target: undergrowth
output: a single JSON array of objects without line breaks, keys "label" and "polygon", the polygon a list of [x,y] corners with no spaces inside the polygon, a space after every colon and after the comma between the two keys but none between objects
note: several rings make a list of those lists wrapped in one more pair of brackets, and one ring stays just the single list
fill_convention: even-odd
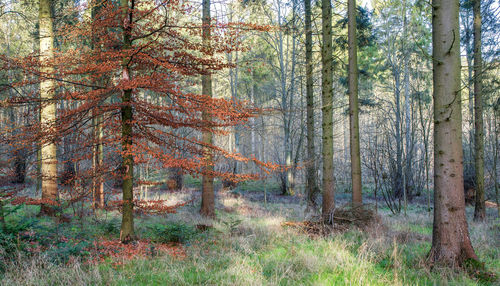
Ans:
[{"label": "undergrowth", "polygon": [[[111,258],[101,260],[96,263],[86,263],[84,258],[89,255],[85,243],[105,239],[116,241],[119,233],[119,219],[114,214],[106,218],[89,219],[81,223],[57,224],[50,220],[31,217],[9,221],[10,232],[0,232],[0,243],[2,274],[1,285],[223,285],[461,285],[496,285],[491,276],[472,275],[479,268],[470,266],[468,273],[442,269],[431,271],[424,260],[431,245],[432,218],[424,211],[413,210],[406,216],[390,216],[386,213],[382,213],[384,227],[364,231],[354,228],[344,232],[322,237],[311,237],[295,229],[281,227],[282,222],[292,219],[301,219],[290,215],[301,212],[302,206],[292,205],[268,204],[264,210],[261,205],[239,199],[224,200],[227,208],[245,204],[256,213],[249,215],[236,212],[227,213],[222,207],[217,211],[218,220],[205,220],[198,216],[196,206],[183,208],[178,213],[164,217],[155,216],[138,218],[136,226],[139,237],[155,243],[176,243],[182,245],[183,256],[155,253],[152,246],[150,255],[117,261]],[[498,236],[499,220],[483,224],[470,223],[470,229],[472,242],[481,261],[481,269],[486,269],[488,273],[498,273],[500,269],[500,242]],[[34,243],[48,249],[37,252],[29,248]],[[17,234],[28,233],[26,238]]]}]

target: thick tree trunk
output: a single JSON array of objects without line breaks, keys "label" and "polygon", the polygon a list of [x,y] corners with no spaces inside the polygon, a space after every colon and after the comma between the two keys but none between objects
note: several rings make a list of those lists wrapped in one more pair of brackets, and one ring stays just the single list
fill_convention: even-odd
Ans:
[{"label": "thick tree trunk", "polygon": [[348,0],[348,27],[349,65],[348,78],[349,100],[350,136],[351,171],[352,191],[352,205],[362,205],[362,192],[361,169],[359,134],[359,120],[358,97],[358,77],[357,54],[356,21],[356,0]]},{"label": "thick tree trunk", "polygon": [[[122,220],[120,236],[121,243],[126,243],[135,240],[133,208],[133,175],[134,165],[133,156],[131,148],[133,143],[132,124],[133,117],[132,102],[132,89],[124,89],[122,93],[121,122],[122,126],[122,170],[123,174],[122,191],[123,197],[122,216]],[[127,50],[131,48],[131,33],[132,13],[129,9],[128,0],[121,0],[121,7],[123,15],[123,49]],[[129,66],[129,58],[124,58],[122,64],[122,82],[131,81],[131,76]],[[132,10],[134,7],[134,0],[132,0]]]},{"label": "thick tree trunk", "polygon": [[481,41],[481,7],[480,0],[475,0],[473,8],[474,20],[474,116],[475,130],[474,134],[475,156],[475,189],[476,193],[475,202],[474,220],[479,221],[484,221],[486,216],[485,207],[484,173],[484,136],[482,90],[482,64]]},{"label": "thick tree trunk", "polygon": [[[42,103],[40,113],[41,126],[42,130],[54,130],[56,118],[56,103],[53,99],[55,95],[55,84],[54,80],[50,79],[51,75],[55,70],[50,66],[54,56],[53,44],[54,40],[53,23],[53,17],[51,8],[52,0],[40,0],[39,9],[40,48],[41,74],[48,76],[40,82],[40,95]],[[57,159],[56,155],[57,149],[56,144],[49,138],[47,142],[42,142],[41,153],[42,198],[42,200],[47,200],[54,204],[58,199],[57,174]],[[55,215],[55,210],[51,204],[42,204],[40,214],[51,215]]]},{"label": "thick tree trunk", "polygon": [[304,0],[305,8],[305,31],[306,37],[305,41],[306,73],[306,102],[307,124],[306,122],[307,130],[307,152],[306,181],[307,208],[311,210],[317,210],[317,197],[320,191],[317,183],[316,168],[316,159],[314,139],[315,130],[314,129],[314,104],[313,81],[313,57],[312,48],[313,44],[312,41],[311,0]]},{"label": "thick tree trunk", "polygon": [[[205,157],[206,163],[205,172],[208,172],[202,176],[202,198],[200,214],[207,217],[215,217],[215,210],[214,179],[211,173],[213,170],[213,156],[210,148],[206,147],[205,150]],[[203,16],[202,14],[203,36],[203,44],[208,48],[210,48],[210,24],[211,20],[210,11],[210,0],[203,0],[202,4]],[[212,81],[211,74],[206,74],[202,75],[202,94],[208,96],[212,97]],[[203,131],[202,136],[203,143],[209,145],[213,145],[213,134],[209,131]],[[209,122],[212,120],[209,111],[203,111],[202,118],[205,122]]]},{"label": "thick tree trunk", "polygon": [[322,139],[323,148],[322,152],[323,158],[323,191],[322,214],[324,220],[329,220],[335,206],[334,198],[335,188],[333,153],[333,88],[332,83],[333,79],[332,47],[332,12],[330,0],[322,0],[322,37],[323,41],[321,49],[322,63]]},{"label": "thick tree trunk", "polygon": [[434,216],[432,246],[428,257],[433,263],[459,267],[467,258],[478,259],[471,245],[465,211],[465,205],[463,187],[463,158],[461,120],[462,122],[460,88],[460,37],[458,16],[459,10],[459,0],[433,0],[433,30],[433,40],[434,130],[434,173],[435,179]]}]

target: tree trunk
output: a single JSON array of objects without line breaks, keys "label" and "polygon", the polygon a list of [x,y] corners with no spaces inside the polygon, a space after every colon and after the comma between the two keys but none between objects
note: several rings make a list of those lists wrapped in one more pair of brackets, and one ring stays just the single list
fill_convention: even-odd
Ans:
[{"label": "tree trunk", "polygon": [[332,83],[333,79],[332,74],[333,65],[332,60],[332,22],[331,0],[322,0],[322,38],[323,42],[321,48],[322,66],[322,140],[323,148],[322,152],[323,158],[323,191],[322,214],[324,220],[329,220],[335,206],[334,198],[335,186],[333,155],[333,88]]},{"label": "tree trunk", "polygon": [[318,206],[316,200],[320,191],[317,184],[316,167],[316,158],[314,142],[314,104],[313,81],[313,57],[312,48],[313,44],[312,41],[311,0],[304,0],[305,8],[305,29],[306,37],[305,41],[306,73],[306,102],[307,124],[306,122],[307,130],[307,158],[308,162],[306,166],[306,184],[307,204],[307,208],[311,210],[316,210]]},{"label": "tree trunk", "polygon": [[[205,147],[205,161],[206,159],[205,173],[202,178],[202,199],[200,213],[202,216],[215,218],[215,204],[214,187],[213,185],[214,179],[212,174],[213,170],[213,161],[211,149],[209,147]],[[211,20],[210,11],[210,0],[203,0],[202,5],[203,13],[202,17],[203,32],[202,30],[203,44],[210,50],[210,24]],[[212,97],[212,80],[211,75],[207,70],[207,74],[202,75],[202,93],[203,95]],[[203,131],[202,136],[203,143],[209,145],[213,145],[213,134],[209,131]],[[212,119],[210,113],[207,111],[203,111],[202,118],[205,122],[210,122]]]},{"label": "tree trunk", "polygon": [[466,259],[478,259],[471,245],[465,211],[465,204],[463,188],[463,158],[461,120],[462,122],[460,88],[460,37],[458,16],[459,12],[459,0],[434,0],[432,24],[433,28],[433,55],[434,137],[434,174],[435,178],[434,187],[434,215],[432,245],[428,258],[434,263],[452,266],[461,266]]},{"label": "tree trunk", "polygon": [[401,102],[400,89],[400,74],[398,70],[394,75],[395,79],[395,97],[396,113],[395,124],[396,158],[396,172],[393,184],[394,196],[401,199],[403,186],[402,177],[402,154],[403,152],[401,144],[402,143],[401,128],[401,107],[400,100]]},{"label": "tree trunk", "polygon": [[349,65],[348,77],[349,99],[350,136],[351,171],[352,191],[352,205],[362,205],[362,192],[361,169],[359,134],[359,121],[358,98],[358,77],[357,54],[356,21],[356,0],[348,0],[348,28]]},{"label": "tree trunk", "polygon": [[412,192],[409,191],[412,184],[412,150],[411,129],[412,125],[411,121],[410,98],[410,85],[409,62],[410,52],[407,44],[408,32],[407,1],[404,1],[403,8],[403,47],[402,45],[403,53],[403,82],[405,106],[405,112],[404,110],[405,118],[405,162],[403,178],[404,178],[403,191],[405,210],[407,205],[408,197],[412,198]]},{"label": "tree trunk", "polygon": [[94,173],[93,172],[92,184],[93,204],[94,208],[104,208],[104,183],[102,179],[101,171],[100,169],[103,163],[103,143],[102,145],[103,131],[102,124],[103,117],[99,110],[94,109],[92,117],[93,132],[94,144],[92,148],[92,162]]},{"label": "tree trunk", "polygon": [[[53,23],[53,17],[51,8],[52,0],[40,0],[39,9],[40,48],[40,54],[39,58],[42,65],[40,72],[47,77],[40,82],[40,96],[42,101],[40,110],[41,130],[54,130],[56,118],[56,102],[53,100],[55,96],[55,81],[51,79],[51,75],[54,71],[51,61],[54,59],[54,51],[53,44],[54,40]],[[43,201],[47,200],[51,202],[50,204],[42,204],[40,214],[47,215],[55,215],[55,208],[51,204],[56,203],[58,199],[57,172],[57,158],[56,156],[57,148],[55,143],[49,138],[48,142],[42,142],[41,153],[42,198]]]},{"label": "tree trunk", "polygon": [[[103,115],[101,111],[98,107],[92,110],[93,141],[92,154],[92,163],[94,171],[92,181],[93,207],[96,208],[104,208],[104,182],[103,182],[100,168],[103,163],[103,146],[102,142],[103,136]],[[95,29],[94,19],[99,15],[102,3],[94,0],[92,2],[91,16],[92,18],[92,37],[91,48],[95,49],[98,42],[98,35]]]},{"label": "tree trunk", "polygon": [[[123,244],[135,240],[134,228],[133,205],[133,173],[134,165],[133,156],[131,148],[133,143],[132,134],[132,122],[133,118],[132,101],[132,89],[123,89],[122,94],[121,121],[122,127],[122,170],[123,174],[122,191],[123,196],[122,217],[122,222],[121,226],[120,239]],[[132,7],[129,8],[128,0],[121,0],[121,7],[123,15],[123,49],[126,50],[130,49],[132,44],[131,39],[132,25],[132,11],[128,11],[134,8],[134,0],[132,0]],[[126,82],[131,80],[131,75],[129,67],[130,58],[124,58],[122,62],[122,81]]]},{"label": "tree trunk", "polygon": [[484,136],[482,90],[482,65],[481,42],[481,7],[480,0],[475,0],[473,8],[474,20],[474,118],[475,130],[474,134],[475,158],[475,192],[476,190],[475,203],[474,220],[479,221],[484,221],[486,216],[485,207],[484,173]]}]

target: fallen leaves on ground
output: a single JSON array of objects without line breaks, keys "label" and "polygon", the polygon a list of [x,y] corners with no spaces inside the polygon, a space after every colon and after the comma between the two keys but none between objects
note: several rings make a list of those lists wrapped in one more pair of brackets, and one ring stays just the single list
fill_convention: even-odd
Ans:
[{"label": "fallen leaves on ground", "polygon": [[138,258],[152,258],[159,255],[169,255],[178,259],[183,259],[187,256],[185,250],[182,244],[176,243],[152,243],[151,241],[143,239],[126,244],[121,243],[119,239],[110,240],[102,239],[95,242],[93,252],[95,258],[96,258],[95,262],[101,262],[110,257],[113,261],[113,265],[119,265],[124,263],[124,262]]}]

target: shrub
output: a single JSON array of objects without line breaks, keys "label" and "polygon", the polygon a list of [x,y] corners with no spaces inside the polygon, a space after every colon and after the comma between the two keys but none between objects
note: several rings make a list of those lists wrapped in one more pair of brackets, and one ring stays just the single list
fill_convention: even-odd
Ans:
[{"label": "shrub", "polygon": [[161,243],[167,243],[171,242],[180,243],[184,243],[192,239],[197,232],[195,228],[189,225],[177,223],[172,223],[167,225],[159,224],[155,224],[148,227],[148,232],[146,235],[147,238],[151,239],[151,241]]},{"label": "shrub", "polygon": [[96,230],[97,234],[103,235],[106,236],[115,236],[119,235],[120,231],[120,222],[118,218],[114,217],[112,219],[98,223],[96,226]]}]

